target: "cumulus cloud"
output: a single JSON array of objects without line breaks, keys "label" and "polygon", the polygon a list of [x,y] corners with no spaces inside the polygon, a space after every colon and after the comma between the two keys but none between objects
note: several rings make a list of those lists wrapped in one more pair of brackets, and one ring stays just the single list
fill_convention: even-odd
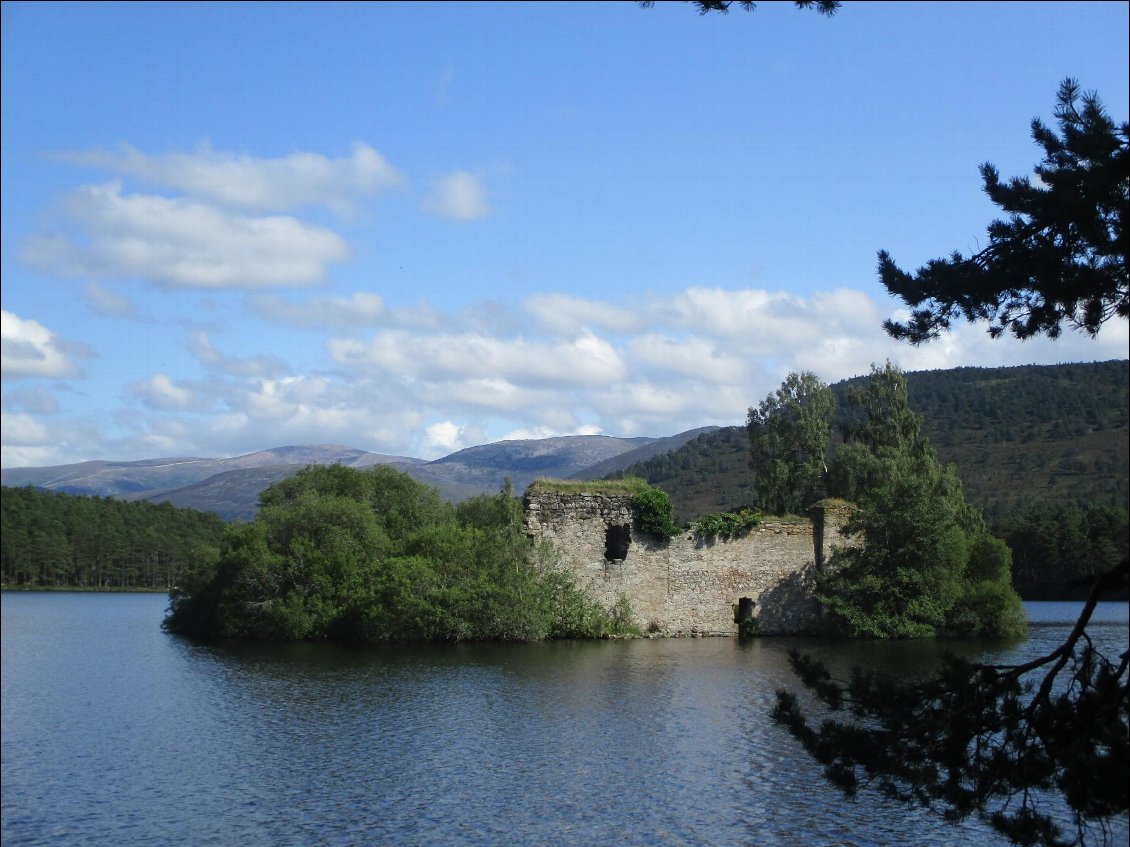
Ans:
[{"label": "cumulus cloud", "polygon": [[333,381],[322,377],[292,376],[278,379],[240,380],[229,385],[222,395],[228,411],[209,420],[209,437],[243,445],[250,449],[264,449],[263,432],[269,432],[274,445],[288,443],[340,443],[378,452],[400,452],[421,422],[421,413],[412,404],[401,402],[394,405],[380,386]]},{"label": "cumulus cloud", "polygon": [[42,386],[37,386],[31,388],[4,392],[0,397],[0,406],[5,411],[22,411],[33,414],[44,415],[53,415],[59,412],[59,403],[55,393]]},{"label": "cumulus cloud", "polygon": [[648,333],[629,340],[628,348],[632,361],[651,371],[663,374],[677,374],[710,383],[734,384],[744,380],[746,373],[746,364],[740,356],[734,355],[710,340],[692,336],[679,339],[655,333]]},{"label": "cumulus cloud", "polygon": [[419,445],[422,458],[428,458],[444,456],[469,446],[464,440],[466,428],[451,421],[442,421],[429,425],[425,430]]},{"label": "cumulus cloud", "polygon": [[52,332],[36,321],[23,319],[11,312],[4,310],[0,313],[0,369],[4,378],[42,377],[59,378],[78,375],[78,370],[66,354],[67,346],[54,336]]},{"label": "cumulus cloud", "polygon": [[323,281],[327,265],[344,260],[350,254],[344,241],[328,229],[312,226],[288,216],[255,217],[229,212],[193,200],[138,194],[123,194],[119,183],[80,187],[66,198],[63,210],[83,231],[81,239],[55,235],[31,237],[25,246],[24,259],[41,268],[70,275],[97,277],[106,276],[143,278],[169,287],[216,289],[306,285]]},{"label": "cumulus cloud", "polygon": [[451,334],[413,335],[403,331],[389,331],[374,335],[368,343],[347,339],[331,339],[327,346],[335,361],[342,365],[366,371],[378,371],[408,378],[504,378],[520,383],[603,384],[624,379],[628,369],[611,343],[590,333],[580,335],[573,339],[548,343],[528,341],[522,338],[501,339],[478,334]]},{"label": "cumulus cloud", "polygon": [[583,299],[560,293],[535,294],[524,301],[524,309],[542,328],[558,334],[572,335],[587,329],[603,329],[619,334],[637,331],[648,324],[648,315],[645,309],[629,309],[598,301]]},{"label": "cumulus cloud", "polygon": [[47,429],[30,415],[23,413],[1,413],[0,418],[4,435],[5,444],[21,446],[40,446],[48,443],[49,438]]},{"label": "cumulus cloud", "polygon": [[525,427],[513,430],[503,435],[499,440],[535,440],[567,436],[582,435],[597,435],[601,434],[600,428],[594,425],[583,425],[568,429],[561,429],[550,426],[543,426]]},{"label": "cumulus cloud", "polygon": [[[1067,331],[1056,340],[1040,337],[1019,341],[1012,337],[993,339],[987,333],[985,324],[956,323],[950,331],[935,340],[915,347],[891,342],[890,359],[905,370],[929,370],[968,366],[996,367],[1032,364],[1125,359],[1130,342],[1130,324],[1122,320],[1108,322],[1094,339],[1084,333]],[[907,314],[897,311],[893,316],[897,320],[906,320]]]},{"label": "cumulus cloud", "polygon": [[486,199],[486,189],[481,177],[468,171],[460,170],[433,181],[430,193],[423,200],[422,207],[425,211],[446,218],[465,221],[479,219],[489,214],[490,209]]},{"label": "cumulus cloud", "polygon": [[135,177],[149,183],[174,188],[187,194],[229,207],[261,212],[285,210],[318,205],[345,210],[357,198],[401,185],[404,179],[379,152],[364,143],[355,142],[348,157],[332,158],[317,153],[297,152],[278,158],[261,158],[215,151],[206,143],[193,152],[149,155],[124,144],[117,152],[95,151],[61,154],[64,160]]},{"label": "cumulus cloud", "polygon": [[672,324],[739,345],[750,352],[769,355],[815,343],[830,334],[843,332],[854,337],[862,331],[872,335],[881,322],[873,302],[861,292],[847,289],[816,293],[808,298],[781,291],[775,292],[758,289],[729,290],[717,288],[692,287],[673,298],[665,309],[666,317]]},{"label": "cumulus cloud", "polygon": [[[811,370],[828,382],[860,374],[888,358],[906,370],[1126,358],[1127,322],[1110,324],[1095,341],[1073,334],[1056,341],[990,340],[981,325],[960,324],[936,342],[916,347],[896,343],[883,333],[880,307],[861,292],[842,289],[803,296],[767,290],[696,287],[647,301],[630,311],[612,303],[557,294],[538,295],[517,308],[495,303],[446,315],[422,303],[420,320],[411,325],[373,293],[316,298],[297,305],[275,297],[252,298],[253,307],[265,317],[292,324],[352,330],[368,321],[383,326],[363,337],[338,335],[326,341],[326,355],[335,368],[300,375],[269,353],[240,358],[218,348],[203,330],[189,335],[189,349],[208,373],[204,380],[188,383],[168,371],[133,386],[136,402],[117,420],[130,434],[110,443],[96,434],[72,432],[71,442],[83,455],[65,455],[63,421],[40,418],[54,409],[51,397],[5,392],[4,411],[13,417],[13,438],[4,447],[6,457],[55,457],[55,463],[85,458],[100,444],[104,456],[231,455],[286,443],[342,443],[377,452],[432,458],[472,445],[508,438],[538,438],[564,434],[665,435],[708,424],[735,425],[792,370]],[[66,359],[66,349],[43,326],[5,314],[5,369],[9,368],[8,342],[27,344],[28,355],[46,373]]]},{"label": "cumulus cloud", "polygon": [[3,442],[0,446],[0,465],[6,468],[37,466],[41,467],[100,458],[114,454],[102,452],[104,446],[99,427],[89,422],[74,421],[62,422],[57,419],[46,421],[39,419],[33,410],[23,413],[12,413],[6,410],[0,417],[0,430],[3,434]]},{"label": "cumulus cloud", "polygon": [[563,404],[561,392],[548,387],[542,388],[518,385],[504,378],[495,377],[454,378],[440,381],[431,380],[417,381],[410,384],[412,398],[426,407],[438,409],[474,409],[479,412],[485,411],[514,416],[527,417],[544,409],[561,409]]},{"label": "cumulus cloud", "polygon": [[165,374],[158,373],[146,381],[131,386],[131,391],[138,396],[149,406],[156,409],[188,409],[194,404],[194,393],[189,389],[176,384]]}]

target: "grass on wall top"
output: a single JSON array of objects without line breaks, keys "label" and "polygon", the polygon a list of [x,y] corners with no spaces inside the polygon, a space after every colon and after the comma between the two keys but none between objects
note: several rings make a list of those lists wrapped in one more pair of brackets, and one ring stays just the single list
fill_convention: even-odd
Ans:
[{"label": "grass on wall top", "polygon": [[528,493],[546,492],[576,494],[588,494],[634,496],[652,487],[643,479],[635,477],[616,480],[594,480],[590,481],[546,479],[537,479],[529,486]]}]

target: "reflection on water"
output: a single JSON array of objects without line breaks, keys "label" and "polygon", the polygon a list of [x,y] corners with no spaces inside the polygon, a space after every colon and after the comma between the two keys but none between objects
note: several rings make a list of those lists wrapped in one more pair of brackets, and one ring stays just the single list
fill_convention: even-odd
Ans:
[{"label": "reflection on water", "polygon": [[[158,628],[165,599],[146,595],[3,594],[3,841],[6,847],[29,844],[144,844],[745,845],[976,845],[1002,843],[976,821],[954,828],[921,811],[904,809],[863,791],[853,803],[827,787],[816,768],[768,718],[775,688],[796,686],[786,662],[790,646],[819,654],[837,667],[864,664],[904,675],[929,672],[943,650],[1010,659],[1034,653],[1063,634],[1079,604],[1048,613],[1059,621],[1033,625],[1033,639],[1022,644],[840,643],[809,639],[703,639],[435,647],[228,644],[207,646],[164,634]],[[1127,647],[1126,604],[1109,604],[1102,637],[1116,650]]]}]

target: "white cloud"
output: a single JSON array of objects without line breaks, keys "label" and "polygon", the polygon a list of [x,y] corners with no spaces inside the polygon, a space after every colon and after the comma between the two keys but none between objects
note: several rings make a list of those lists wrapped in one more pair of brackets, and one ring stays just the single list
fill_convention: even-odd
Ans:
[{"label": "white cloud", "polygon": [[721,425],[735,425],[743,422],[746,410],[759,394],[765,394],[773,386],[770,381],[754,380],[730,385],[708,384],[693,379],[669,380],[660,383],[642,379],[595,392],[587,399],[600,420],[603,431],[611,434],[665,436],[708,424]]},{"label": "white cloud", "polygon": [[209,366],[221,363],[224,357],[212,344],[207,331],[199,330],[191,334],[189,340],[189,351],[202,365]]},{"label": "white cloud", "polygon": [[0,464],[5,468],[32,467],[47,467],[55,465],[69,463],[75,460],[73,455],[54,446],[26,446],[3,444],[0,448]]},{"label": "white cloud", "polygon": [[703,335],[716,337],[719,341],[757,355],[777,355],[782,351],[814,345],[830,334],[845,333],[852,336],[863,334],[874,336],[881,322],[873,302],[862,292],[846,289],[815,293],[808,299],[786,292],[751,289],[729,290],[715,288],[692,287],[673,298],[665,309],[666,317],[672,324]]},{"label": "white cloud", "polygon": [[106,457],[114,454],[102,451],[105,445],[100,436],[99,427],[89,422],[62,422],[57,419],[47,422],[38,418],[35,413],[5,413],[0,418],[0,430],[3,436],[3,442],[0,446],[0,463],[4,468],[37,466],[42,467]]},{"label": "white cloud", "polygon": [[192,153],[172,153],[153,157],[124,144],[119,152],[97,151],[64,154],[60,157],[77,164],[88,165],[135,177],[150,183],[170,187],[222,205],[260,212],[292,209],[316,205],[346,210],[355,198],[402,185],[403,179],[381,154],[365,143],[355,142],[348,157],[332,159],[318,153],[296,152],[282,158],[261,158],[214,151],[206,143]]},{"label": "white cloud", "polygon": [[417,382],[408,385],[412,398],[427,407],[441,409],[470,408],[514,415],[528,416],[544,408],[559,408],[562,403],[561,393],[552,389],[520,386],[504,378],[493,377]]},{"label": "white cloud", "polygon": [[275,295],[257,295],[249,299],[249,305],[264,318],[301,327],[314,328],[337,328],[375,326],[384,322],[390,316],[380,296],[372,293],[358,292],[347,297],[312,299],[302,303],[293,303]]},{"label": "white cloud", "polygon": [[523,339],[500,339],[478,334],[448,334],[412,335],[403,331],[389,331],[375,335],[368,343],[345,339],[331,339],[327,345],[331,355],[338,364],[366,371],[376,371],[411,379],[480,378],[504,378],[520,384],[534,383],[596,385],[622,380],[628,374],[625,364],[611,343],[588,332],[568,341],[547,343],[527,341]]},{"label": "white cloud", "polygon": [[429,425],[425,430],[419,445],[422,458],[428,458],[444,456],[469,446],[464,440],[466,428],[451,421],[443,421]]},{"label": "white cloud", "polygon": [[638,330],[647,325],[648,317],[645,309],[629,309],[598,301],[588,300],[558,293],[534,294],[524,302],[525,311],[543,328],[562,335],[574,335],[586,329],[605,329],[617,334],[622,334]]},{"label": "white cloud", "polygon": [[486,199],[486,190],[481,177],[468,171],[457,171],[433,181],[430,194],[423,200],[422,207],[425,211],[443,217],[456,220],[473,220],[482,218],[489,214],[490,209]]},{"label": "white cloud", "polygon": [[1006,366],[1032,364],[1125,359],[1130,341],[1129,325],[1125,321],[1109,322],[1094,339],[1079,332],[1065,332],[1057,341],[1041,337],[1020,341],[1012,337],[995,339],[989,337],[984,324],[960,323],[938,339],[916,347],[900,344],[890,358],[905,370],[921,370],[942,369],[964,366]]},{"label": "white cloud", "polygon": [[167,375],[159,373],[147,380],[131,386],[131,391],[140,397],[148,405],[157,409],[187,409],[193,406],[195,396],[191,390],[175,384]]},{"label": "white cloud", "polygon": [[[492,304],[444,315],[423,302],[418,311],[429,319],[409,329],[405,315],[387,307],[376,294],[315,298],[298,308],[271,297],[253,299],[262,312],[301,321],[295,308],[305,309],[321,326],[350,328],[350,310],[388,326],[366,338],[330,337],[326,355],[338,367],[299,375],[269,353],[239,357],[217,348],[204,330],[189,335],[189,348],[208,374],[194,383],[167,371],[132,387],[145,405],[132,404],[115,419],[125,435],[108,436],[41,417],[57,409],[50,396],[5,391],[4,411],[13,417],[13,438],[4,447],[5,462],[53,464],[81,459],[181,455],[232,455],[287,443],[340,443],[378,452],[432,458],[487,441],[587,433],[661,436],[708,424],[741,425],[747,409],[775,389],[790,370],[812,370],[828,382],[860,374],[888,358],[907,370],[1126,358],[1127,322],[1109,324],[1095,341],[1074,334],[1057,341],[990,340],[981,325],[961,324],[937,341],[917,348],[895,342],[882,332],[880,307],[862,293],[844,289],[801,296],[772,291],[689,288],[666,298],[647,301],[638,311],[564,295],[539,295],[521,309]],[[5,338],[39,351],[37,363],[66,361],[66,348],[37,323],[6,315]],[[540,310],[547,316],[556,302],[562,320],[522,320]],[[586,314],[603,314],[605,321],[583,320]]]},{"label": "white cloud", "polygon": [[0,427],[3,431],[3,438],[5,445],[22,446],[42,446],[49,443],[48,429],[30,415],[22,413],[0,413]]},{"label": "white cloud", "polygon": [[241,445],[249,451],[282,444],[339,443],[377,452],[403,453],[421,421],[420,411],[408,403],[392,404],[388,395],[377,386],[332,381],[324,378],[295,376],[274,380],[240,380],[228,385],[222,394],[229,411],[210,419],[208,437]]},{"label": "white cloud", "polygon": [[327,264],[343,261],[350,253],[344,241],[334,233],[287,216],[253,217],[224,211],[196,201],[137,194],[123,194],[119,184],[86,186],[71,193],[64,204],[67,215],[85,229],[81,240],[62,236],[37,236],[28,240],[23,257],[35,266],[70,275],[137,277],[173,287],[215,289],[305,285],[323,281]]},{"label": "white cloud", "polygon": [[58,378],[78,375],[78,370],[66,355],[65,345],[58,340],[52,332],[36,321],[23,319],[4,309],[0,314],[0,370],[5,378],[41,377]]},{"label": "white cloud", "polygon": [[630,340],[628,347],[632,360],[650,370],[667,374],[676,374],[694,378],[703,382],[729,384],[742,382],[745,378],[746,368],[742,358],[726,352],[713,342],[693,336],[680,339],[654,333],[649,333]]}]

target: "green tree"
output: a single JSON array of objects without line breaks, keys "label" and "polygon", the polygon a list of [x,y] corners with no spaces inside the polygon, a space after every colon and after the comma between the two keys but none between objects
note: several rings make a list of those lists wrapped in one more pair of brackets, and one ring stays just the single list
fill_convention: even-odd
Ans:
[{"label": "green tree", "polygon": [[167,590],[179,580],[195,550],[215,549],[224,531],[224,523],[213,514],[146,502],[126,502],[109,498],[78,496],[36,489],[4,487],[0,510],[0,579],[6,587],[122,588]]},{"label": "green tree", "polygon": [[359,471],[340,466],[312,466],[262,493],[259,514],[250,524],[229,527],[217,556],[205,555],[172,596],[166,629],[194,636],[285,640],[322,639],[373,641],[533,640],[552,637],[597,637],[631,631],[631,611],[603,608],[585,595],[522,531],[523,510],[507,484],[498,495],[477,497],[452,508],[436,491],[385,465]]},{"label": "green tree", "polygon": [[[1097,650],[1086,632],[1096,604],[1103,593],[1126,585],[1130,562],[1125,556],[1117,566],[1099,575],[1069,637],[1053,651],[1019,666],[973,664],[950,658],[928,679],[906,683],[856,669],[849,682],[834,681],[820,661],[793,653],[793,669],[828,710],[848,715],[843,719],[826,719],[814,730],[793,694],[780,689],[773,714],[825,768],[826,777],[850,794],[864,777],[892,796],[940,810],[952,820],[979,814],[1014,843],[1029,845],[1081,844],[1094,829],[1106,835],[1105,822],[1130,810],[1130,653],[1111,659]],[[1062,138],[1033,120],[1033,135],[1046,151],[1036,184],[1017,178],[1003,185],[991,165],[981,167],[986,191],[1011,217],[991,224],[989,248],[966,260],[959,254],[931,263],[912,276],[898,269],[885,252],[880,253],[880,276],[885,286],[915,309],[908,324],[886,323],[891,335],[918,344],[947,330],[954,319],[987,320],[994,338],[1008,330],[1021,339],[1042,333],[1057,338],[1064,324],[1095,334],[1106,320],[1130,317],[1127,295],[1128,126],[1114,127],[1094,93],[1080,97],[1075,81],[1061,84],[1057,114]],[[991,579],[1003,569],[1003,551],[990,542],[974,544],[967,570],[971,576]],[[962,615],[992,597],[981,589],[969,593],[957,607]],[[1056,817],[1064,805],[1071,814],[1074,831],[1064,832]]]},{"label": "green tree", "polygon": [[888,320],[884,326],[891,336],[917,344],[936,337],[958,319],[989,322],[989,333],[996,338],[1007,330],[1020,339],[1042,334],[1058,338],[1064,324],[1094,335],[1108,319],[1130,317],[1127,258],[1130,235],[1126,222],[1130,203],[1130,123],[1114,124],[1095,93],[1082,93],[1076,80],[1068,78],[1060,86],[1055,114],[1059,135],[1037,118],[1031,123],[1032,137],[1044,150],[1044,158],[1035,169],[1035,179],[1019,177],[1003,182],[994,166],[986,162],[980,168],[986,195],[1009,216],[988,225],[988,247],[968,257],[956,251],[947,259],[934,259],[912,274],[900,269],[886,251],[879,251],[879,278],[888,292],[901,298],[914,311],[906,324]]},{"label": "green tree", "polygon": [[873,367],[867,383],[849,393],[852,400],[845,428],[845,442],[833,460],[831,492],[858,505],[844,530],[849,539],[858,537],[863,543],[845,545],[836,550],[817,582],[818,596],[837,629],[852,637],[911,638],[946,635],[1014,637],[1023,633],[1024,623],[1020,599],[1010,587],[1010,563],[1007,547],[990,535],[978,511],[967,505],[955,468],[941,466],[931,445],[921,434],[920,421],[909,407],[905,377],[888,363],[883,368]]},{"label": "green tree", "polygon": [[925,445],[920,417],[910,408],[907,381],[902,371],[887,361],[882,369],[873,366],[865,382],[851,386],[848,391],[848,407],[841,423],[845,441],[859,443],[874,453],[884,448],[915,453],[921,451]]},{"label": "green tree", "polygon": [[[826,778],[852,796],[862,778],[894,798],[936,809],[952,821],[979,814],[1014,843],[1028,845],[1081,844],[1110,818],[1126,814],[1130,748],[1127,739],[1126,654],[1113,663],[1094,650],[1085,632],[1099,596],[1126,576],[1126,565],[1099,578],[1069,638],[1051,653],[1015,667],[977,664],[950,657],[927,679],[907,682],[857,668],[848,682],[835,681],[822,663],[792,650],[789,657],[800,679],[831,712],[851,716],[844,719],[825,719],[814,729],[793,693],[779,689],[773,715],[825,768]],[[1074,833],[1065,833],[1055,819],[1064,802],[1073,819]]]},{"label": "green tree", "polygon": [[[831,17],[841,8],[842,3],[838,0],[794,0],[795,7],[799,9],[812,9],[823,15]],[[727,14],[731,6],[735,5],[735,0],[685,0],[696,7],[700,15],[704,15],[713,12]],[[755,10],[757,5],[753,0],[736,0],[736,4],[746,11],[751,12]],[[639,5],[644,8],[652,8],[655,4],[655,0],[640,0]]]},{"label": "green tree", "polygon": [[758,507],[769,513],[789,514],[802,512],[822,495],[827,469],[826,457],[836,409],[835,397],[828,387],[810,372],[790,373],[777,391],[748,412],[747,424],[750,452],[750,466],[754,473],[754,487]]}]

